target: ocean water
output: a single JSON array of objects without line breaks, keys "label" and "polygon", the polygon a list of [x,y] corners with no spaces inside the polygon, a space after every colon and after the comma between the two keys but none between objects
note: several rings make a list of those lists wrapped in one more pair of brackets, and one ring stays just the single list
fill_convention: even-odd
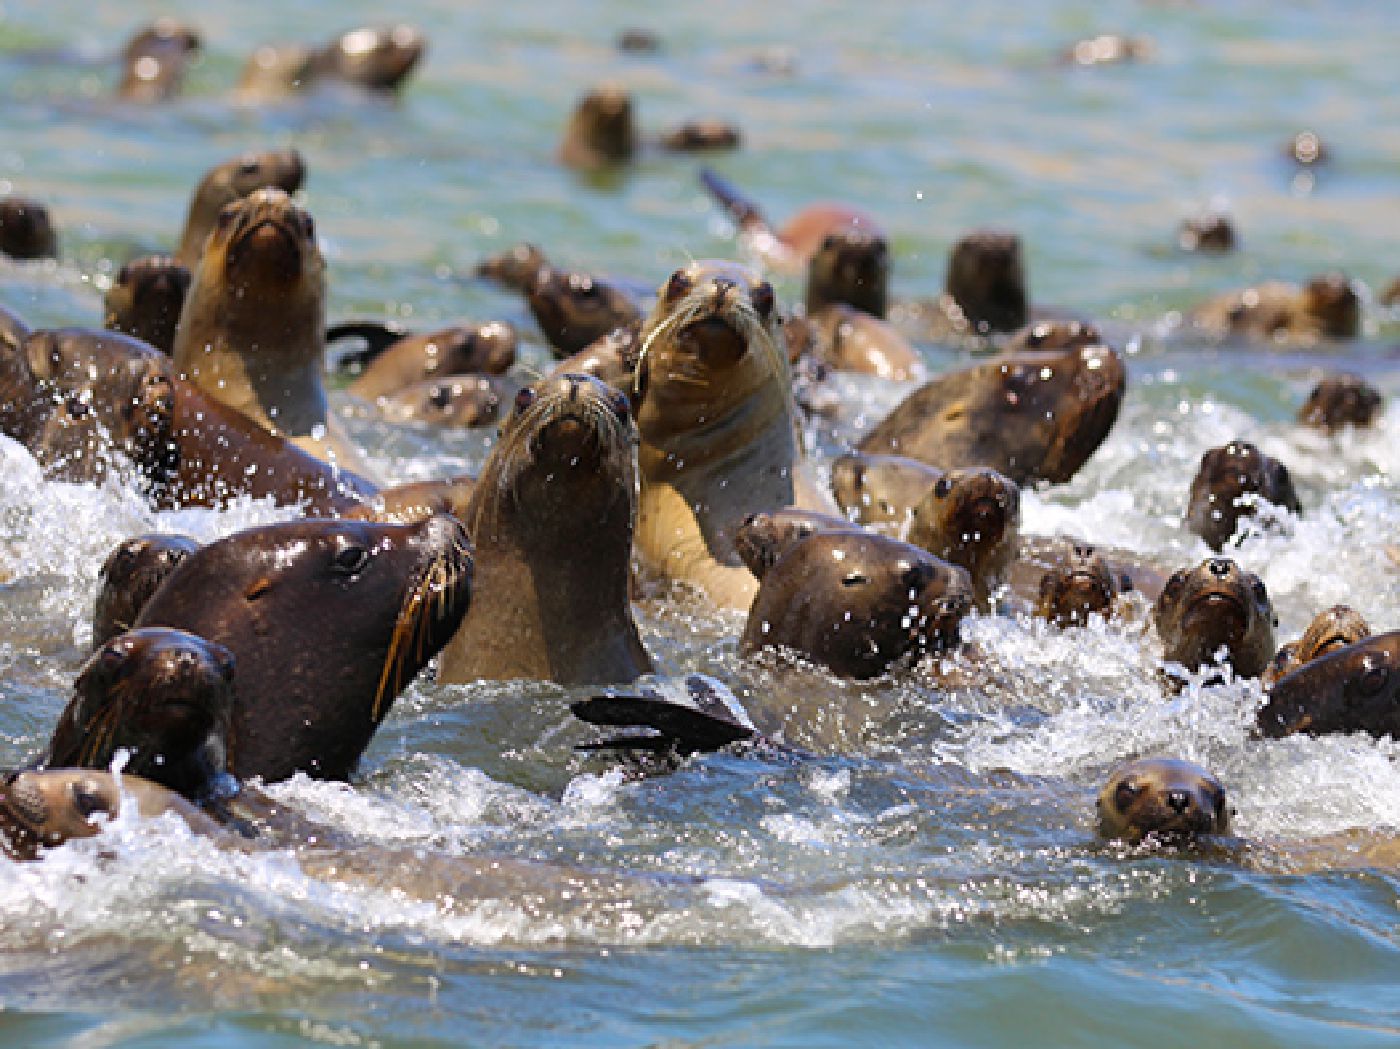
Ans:
[{"label": "ocean water", "polygon": [[[529,1045],[1374,1046],[1400,1044],[1400,872],[1352,865],[1343,848],[1317,853],[1318,841],[1382,842],[1400,834],[1398,745],[1366,738],[1251,740],[1258,683],[1232,681],[1160,693],[1155,641],[1128,623],[1061,630],[1025,620],[973,618],[966,629],[983,654],[970,686],[948,691],[926,667],[858,686],[737,656],[742,619],[652,597],[637,612],[663,673],[705,670],[733,683],[760,724],[817,754],[806,760],[722,753],[640,783],[571,748],[592,735],[567,715],[567,691],[547,684],[413,685],[395,707],[350,786],[291,780],[271,792],[346,838],[339,851],[225,850],[172,820],[118,819],[107,833],[23,865],[0,861],[0,1043],[31,1046]],[[614,78],[633,90],[646,129],[708,114],[742,125],[745,149],[709,160],[780,219],[815,199],[849,201],[877,214],[893,238],[896,296],[937,292],[950,243],[972,226],[1001,225],[1022,234],[1033,299],[1097,317],[1129,357],[1130,391],[1115,431],[1072,483],[1025,493],[1023,531],[1072,534],[1185,566],[1208,553],[1179,523],[1191,475],[1204,449],[1243,436],[1290,464],[1305,513],[1243,540],[1233,554],[1269,584],[1285,641],[1326,604],[1349,601],[1379,630],[1400,627],[1400,572],[1383,551],[1399,532],[1400,321],[1368,298],[1363,340],[1295,353],[1195,344],[1178,331],[1180,312],[1214,292],[1339,268],[1370,290],[1400,274],[1400,142],[1391,4],[1300,2],[789,3],[469,5],[440,1],[217,5],[0,0],[0,189],[47,200],[62,233],[59,264],[0,263],[0,300],[36,325],[98,324],[102,290],[127,256],[172,247],[192,185],[207,167],[244,149],[296,145],[309,162],[305,193],[329,262],[331,315],[432,323],[505,317],[529,337],[526,365],[548,361],[521,301],[471,278],[481,256],[530,239],[559,262],[657,285],[689,258],[735,255],[734,230],[699,189],[696,159],[647,153],[628,171],[590,180],[557,167],[552,154],[568,108],[589,83]],[[262,504],[155,514],[126,489],[47,483],[22,448],[0,442],[0,763],[18,763],[43,745],[84,655],[98,564],[122,537],[153,529],[213,538],[287,513]],[[334,96],[250,109],[228,97],[246,54],[265,40],[315,40],[393,15],[429,32],[428,58],[397,104]],[[1093,797],[1108,768],[1137,754],[1173,754],[1209,764],[1227,785],[1246,847],[1201,855],[1125,851],[1094,840]],[[114,103],[115,50],[137,23],[176,12],[201,28],[207,49],[183,100],[155,108]],[[383,475],[403,481],[480,466],[491,432],[450,436],[376,421],[341,396],[350,425]],[[1361,371],[1391,402],[1378,429],[1327,439],[1291,421],[1322,369]],[[819,467],[908,391],[891,383],[840,377],[841,415],[810,434]],[[1244,247],[1220,259],[1176,254],[1175,224],[1210,203],[1234,214]],[[1154,56],[1131,66],[1064,68],[1055,55],[1077,38],[1108,30],[1150,37]],[[1334,159],[1310,176],[1280,158],[1282,141],[1305,126],[1321,133]],[[611,42],[632,25],[657,31],[661,53],[620,56]],[[956,350],[926,347],[931,371],[960,362]]]}]

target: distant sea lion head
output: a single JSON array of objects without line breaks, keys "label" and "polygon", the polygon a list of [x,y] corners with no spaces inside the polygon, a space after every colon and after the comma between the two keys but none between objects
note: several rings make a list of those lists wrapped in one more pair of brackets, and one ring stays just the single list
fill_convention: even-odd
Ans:
[{"label": "distant sea lion head", "polygon": [[433,426],[464,428],[487,426],[495,422],[502,406],[501,388],[498,382],[485,375],[450,375],[413,384],[396,392],[376,399],[384,418],[397,422],[418,422]]},{"label": "distant sea lion head", "polygon": [[591,167],[603,164],[630,161],[636,150],[636,136],[631,95],[619,84],[607,83],[598,86],[586,93],[575,106],[567,125],[560,155],[563,162],[580,167]]},{"label": "distant sea lion head", "polygon": [[1231,814],[1224,788],[1213,774],[1193,763],[1174,759],[1153,758],[1131,761],[1113,770],[1097,798],[1098,831],[1102,837],[1137,844],[1149,838],[1165,844],[1186,844],[1202,835],[1229,834]]},{"label": "distant sea lion head", "polygon": [[1226,558],[1210,558],[1194,568],[1176,571],[1168,580],[1154,607],[1154,619],[1164,647],[1164,658],[1193,671],[1210,663],[1222,646],[1226,651],[1225,657],[1238,677],[1256,677],[1264,670],[1275,650],[1276,619],[1266,586],[1260,578]]},{"label": "distant sea lion head", "polygon": [[170,256],[158,255],[133,259],[121,267],[104,298],[104,327],[133,336],[168,354],[172,350],[176,326],[191,280],[190,270]]},{"label": "distant sea lion head", "polygon": [[1325,377],[1315,386],[1299,413],[1299,421],[1308,426],[1333,434],[1346,426],[1366,427],[1372,424],[1383,405],[1383,398],[1378,390],[1358,375],[1343,373]]},{"label": "distant sea lion head", "polygon": [[1107,615],[1122,588],[1121,582],[1101,555],[1090,545],[1075,543],[1061,564],[1054,564],[1047,570],[1040,583],[1037,614],[1062,627],[1084,624],[1092,614]]},{"label": "distant sea lion head", "polygon": [[1285,465],[1248,441],[1236,440],[1204,453],[1189,493],[1186,520],[1190,530],[1201,536],[1212,549],[1219,551],[1236,532],[1241,518],[1254,515],[1255,507],[1238,503],[1243,496],[1253,495],[1297,514],[1302,510],[1289,471]]},{"label": "distant sea lion head", "polygon": [[1331,651],[1301,666],[1275,681],[1269,691],[1269,699],[1256,718],[1261,735],[1275,738],[1298,733],[1317,734],[1361,732],[1400,739],[1400,631],[1367,637]]},{"label": "distant sea lion head", "polygon": [[1187,252],[1226,253],[1236,249],[1237,239],[1234,225],[1229,216],[1220,212],[1210,211],[1184,219],[1178,231],[1177,243],[1180,249]]},{"label": "distant sea lion head", "polygon": [[125,46],[122,57],[123,75],[118,93],[125,99],[140,101],[157,101],[169,98],[178,93],[183,83],[186,67],[200,52],[202,45],[199,34],[191,27],[171,18],[160,18],[134,35]]},{"label": "distant sea lion head", "polygon": [[863,532],[862,527],[845,519],[819,512],[788,507],[778,510],[754,513],[747,518],[735,533],[735,546],[746,567],[760,580],[769,569],[799,543],[814,534],[834,532]]},{"label": "distant sea lion head", "polygon": [[1019,489],[1009,478],[989,467],[966,467],[948,471],[938,478],[914,509],[909,531],[909,541],[943,559],[966,568],[980,585],[988,574],[1000,572],[1012,556],[1019,532],[1020,512]]},{"label": "distant sea lion head", "polygon": [[348,31],[335,40],[324,53],[334,75],[371,90],[390,91],[397,89],[418,64],[426,50],[426,37],[413,25],[399,24],[386,27],[362,27]]},{"label": "distant sea lion head", "polygon": [[0,199],[0,254],[19,260],[29,260],[53,258],[57,257],[57,240],[48,209],[40,202],[27,198],[10,196]]},{"label": "distant sea lion head", "polygon": [[198,264],[207,238],[223,208],[263,187],[275,187],[289,194],[297,192],[305,181],[306,167],[300,153],[294,150],[248,152],[223,162],[206,172],[193,193],[177,257],[182,263],[192,268]]},{"label": "distant sea lion head", "polygon": [[639,319],[640,311],[628,296],[618,288],[587,273],[561,271],[545,267],[537,271],[527,284],[526,299],[531,311],[551,345],[565,356],[577,353],[617,328]]},{"label": "distant sea lion head", "polygon": [[899,456],[858,453],[849,453],[835,458],[831,468],[831,487],[837,502],[843,511],[864,524],[891,523],[903,525],[909,521],[915,508],[942,475],[942,471],[918,461]]},{"label": "distant sea lion head", "polygon": [[1312,277],[1303,286],[1301,304],[1304,313],[1314,318],[1324,337],[1336,339],[1354,339],[1359,335],[1361,326],[1361,301],[1351,281],[1342,273],[1328,273]]},{"label": "distant sea lion head", "polygon": [[890,254],[885,237],[876,231],[855,226],[827,233],[808,264],[806,307],[809,314],[827,305],[844,303],[881,319],[886,315],[890,264]]},{"label": "distant sea lion head", "polygon": [[994,331],[1011,332],[1025,325],[1029,309],[1020,236],[1007,231],[985,229],[974,231],[960,238],[951,250],[945,285],[946,292],[961,310],[971,329],[979,334]]}]

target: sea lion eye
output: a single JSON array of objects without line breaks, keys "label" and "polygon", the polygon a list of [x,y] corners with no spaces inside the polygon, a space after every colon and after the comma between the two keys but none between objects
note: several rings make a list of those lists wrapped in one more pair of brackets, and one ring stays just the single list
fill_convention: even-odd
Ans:
[{"label": "sea lion eye", "polygon": [[445,410],[450,406],[452,397],[452,391],[450,387],[446,385],[438,385],[433,388],[429,396],[429,403],[434,407],[440,409]]},{"label": "sea lion eye", "polygon": [[232,223],[238,213],[240,203],[236,201],[227,205],[220,210],[217,219],[217,224],[220,229],[227,229]]},{"label": "sea lion eye", "polygon": [[952,480],[946,475],[939,478],[935,483],[933,487],[933,494],[938,498],[945,498],[952,492]]},{"label": "sea lion eye", "polygon": [[518,413],[526,411],[535,401],[537,396],[536,391],[530,387],[524,387],[516,394],[514,402],[514,410]]},{"label": "sea lion eye", "polygon": [[255,175],[259,171],[260,165],[259,160],[254,156],[250,155],[241,159],[238,171],[240,175],[250,176]]},{"label": "sea lion eye", "polygon": [[1128,809],[1140,791],[1139,787],[1131,781],[1125,780],[1118,785],[1114,793],[1114,804],[1120,811]]},{"label": "sea lion eye", "polygon": [[96,813],[109,811],[109,807],[103,797],[87,783],[74,783],[71,789],[74,805],[82,817],[86,819]]},{"label": "sea lion eye", "polygon": [[81,419],[87,416],[91,410],[90,406],[77,397],[69,397],[66,402],[65,406],[68,414],[74,420]]},{"label": "sea lion eye", "polygon": [[99,663],[103,670],[115,674],[126,664],[129,654],[125,648],[114,641],[103,646],[98,657]]},{"label": "sea lion eye", "polygon": [[865,585],[870,580],[864,575],[858,572],[854,572],[849,574],[842,579],[842,585],[848,587]]},{"label": "sea lion eye", "polygon": [[363,569],[369,560],[369,552],[365,547],[357,545],[349,545],[340,549],[335,555],[333,562],[334,569],[339,573],[350,575],[356,574]]},{"label": "sea lion eye", "polygon": [[1368,697],[1375,696],[1383,690],[1388,680],[1389,674],[1388,669],[1381,665],[1370,665],[1365,670],[1358,681],[1357,690],[1363,696]]},{"label": "sea lion eye", "polygon": [[683,270],[676,270],[668,281],[664,296],[669,302],[682,298],[693,289],[694,283],[689,274]]},{"label": "sea lion eye", "polygon": [[766,281],[762,281],[751,291],[751,300],[760,317],[766,320],[771,316],[775,303],[774,293],[771,285]]}]

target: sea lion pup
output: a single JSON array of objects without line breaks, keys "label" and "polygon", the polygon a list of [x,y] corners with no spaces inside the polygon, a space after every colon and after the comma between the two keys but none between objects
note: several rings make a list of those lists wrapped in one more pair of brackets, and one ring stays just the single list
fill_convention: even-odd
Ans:
[{"label": "sea lion pup", "polygon": [[809,477],[795,428],[789,368],[771,286],[745,267],[729,262],[701,261],[675,271],[661,291],[655,309],[645,323],[635,387],[641,482],[636,548],[642,566],[661,577],[695,585],[719,606],[740,609],[750,605],[758,584],[739,557],[734,541],[735,531],[750,514],[792,505],[829,512],[835,508]]},{"label": "sea lion pup", "polygon": [[896,538],[905,538],[916,507],[933,486],[943,476],[944,471],[905,456],[858,453],[848,453],[835,458],[830,469],[832,490],[841,511],[854,521]]},{"label": "sea lion pup", "polygon": [[906,455],[941,469],[978,465],[995,468],[1020,486],[1039,480],[1062,483],[1070,479],[1104,440],[1116,419],[1126,390],[1126,369],[1118,353],[1105,345],[1092,345],[1061,350],[1004,354],[991,361],[948,373],[922,386],[903,401],[856,446],[860,452]]},{"label": "sea lion pup", "polygon": [[1267,690],[1276,681],[1309,662],[1361,640],[1371,635],[1369,624],[1359,612],[1349,606],[1340,604],[1317,613],[1300,639],[1281,646],[1260,678]]},{"label": "sea lion pup", "polygon": [[556,364],[549,377],[570,373],[591,375],[626,393],[633,392],[637,365],[640,359],[642,346],[641,340],[642,320],[637,319],[615,329],[591,343],[580,351]]},{"label": "sea lion pup", "polygon": [[923,372],[922,361],[914,347],[893,325],[872,315],[844,304],[832,304],[818,310],[806,319],[814,336],[815,354],[818,360],[835,370],[867,374],[894,381],[906,381]]},{"label": "sea lion pup", "polygon": [[1180,569],[1169,578],[1153,609],[1154,622],[1163,645],[1165,662],[1181,664],[1189,672],[1211,664],[1223,646],[1225,662],[1231,665],[1237,678],[1257,677],[1264,671],[1275,651],[1276,618],[1266,586],[1260,578],[1226,558],[1211,558],[1192,569]]},{"label": "sea lion pup", "polygon": [[724,151],[738,149],[742,143],[742,133],[737,127],[719,120],[709,118],[688,121],[658,134],[656,144],[662,151],[683,153]]},{"label": "sea lion pup", "polygon": [[1195,330],[1215,339],[1241,338],[1287,346],[1308,346],[1323,340],[1350,340],[1359,337],[1361,328],[1361,305],[1359,296],[1347,277],[1338,272],[1313,277],[1301,287],[1287,282],[1271,281],[1237,292],[1229,293],[1208,301],[1189,315],[1189,322]]},{"label": "sea lion pup", "polygon": [[1111,567],[1106,558],[1090,545],[1075,543],[1062,561],[1047,568],[1040,582],[1035,614],[1061,627],[1084,625],[1092,615],[1110,616],[1123,589],[1124,578]]},{"label": "sea lion pup", "polygon": [[464,429],[491,426],[498,420],[502,404],[508,402],[515,386],[496,376],[466,375],[445,375],[440,378],[420,382],[377,398],[375,404],[381,416],[395,423],[418,423],[434,427]]},{"label": "sea lion pup", "polygon": [[93,624],[93,648],[98,648],[114,637],[130,630],[144,605],[174,569],[199,548],[199,544],[187,535],[149,534],[126,539],[108,555],[99,573],[99,589],[94,603]]},{"label": "sea lion pup", "polygon": [[632,298],[619,288],[585,273],[560,271],[546,267],[537,271],[527,285],[525,300],[557,358],[564,358],[579,352],[617,328],[641,320],[641,311]]},{"label": "sea lion pup", "polygon": [[222,641],[238,661],[229,770],[238,780],[258,776],[271,783],[301,771],[315,778],[346,779],[396,697],[448,640],[465,614],[471,590],[472,562],[466,531],[454,517],[440,515],[413,525],[395,525],[356,521],[304,520],[245,530],[205,546],[179,565],[141,611],[136,627],[166,626]]},{"label": "sea lion pup", "polygon": [[888,672],[896,663],[915,661],[926,653],[947,651],[959,642],[959,623],[973,605],[972,584],[965,570],[947,563],[910,544],[868,532],[819,533],[800,541],[765,571],[740,642],[740,653],[749,656],[764,648],[784,648],[824,666],[839,676],[868,679]]},{"label": "sea lion pup", "polygon": [[261,188],[276,187],[290,194],[300,189],[305,179],[305,164],[297,150],[248,152],[219,164],[204,174],[193,193],[176,254],[176,261],[192,270],[199,264],[205,243],[223,208]]},{"label": "sea lion pup", "polygon": [[122,100],[146,103],[165,101],[178,95],[182,89],[187,67],[200,53],[201,41],[197,31],[171,18],[161,18],[139,31],[127,43],[122,54],[122,77],[117,93]]},{"label": "sea lion pup", "polygon": [[311,53],[310,72],[312,79],[330,79],[354,85],[372,92],[390,93],[399,89],[420,61],[426,49],[426,38],[416,27],[405,23],[391,26],[356,28],[342,34],[329,44]]},{"label": "sea lion pup", "polygon": [[1257,715],[1258,730],[1264,737],[1277,738],[1297,733],[1320,734],[1365,732],[1374,736],[1400,739],[1400,631],[1370,636],[1306,663],[1274,682],[1267,701]]},{"label": "sea lion pup", "polygon": [[323,378],[325,367],[324,263],[316,241],[313,219],[278,188],[263,188],[225,207],[207,241],[177,328],[173,358],[179,377],[311,454],[368,476],[367,464],[329,408]]},{"label": "sea lion pup", "polygon": [[789,507],[750,515],[736,532],[735,544],[741,558],[746,566],[760,582],[767,570],[799,543],[812,535],[839,532],[867,533],[865,527],[835,515]]},{"label": "sea lion pup", "polygon": [[965,568],[971,577],[978,603],[985,604],[994,585],[1000,581],[1015,554],[1018,546],[1020,514],[1019,488],[1004,475],[985,466],[953,469],[938,478],[914,509],[908,532],[908,541],[941,559]]},{"label": "sea lion pup", "polygon": [[888,304],[888,287],[891,263],[887,240],[876,230],[851,227],[835,230],[825,236],[808,263],[805,305],[809,316],[826,306],[844,304],[881,319],[885,317]]},{"label": "sea lion pup", "polygon": [[359,376],[348,388],[349,393],[371,401],[426,381],[470,374],[503,375],[515,362],[519,339],[514,328],[506,322],[492,321],[477,325],[457,325],[422,334],[406,336],[390,344],[365,364]]},{"label": "sea lion pup", "polygon": [[757,204],[712,169],[702,168],[699,175],[702,185],[726,211],[737,226],[741,241],[767,265],[779,270],[801,272],[829,235],[851,230],[862,231],[884,239],[881,225],[866,212],[840,204],[825,203],[806,206],[780,228],[776,228],[765,218]]},{"label": "sea lion pup", "polygon": [[630,161],[637,150],[637,135],[634,123],[632,98],[629,93],[617,83],[605,83],[589,90],[577,103],[571,114],[558,150],[558,159],[567,166],[584,170],[592,170]]},{"label": "sea lion pup", "polygon": [[168,354],[172,352],[176,327],[191,280],[190,270],[170,256],[157,255],[136,258],[123,265],[105,295],[103,327],[133,336]]},{"label": "sea lion pup", "polygon": [[1350,373],[1341,373],[1325,376],[1314,388],[1298,413],[1298,421],[1304,425],[1333,435],[1347,426],[1366,427],[1372,425],[1383,406],[1383,397],[1377,389],[1358,375]]},{"label": "sea lion pup", "polygon": [[549,266],[547,258],[537,246],[529,243],[521,243],[503,252],[490,256],[478,263],[474,271],[477,276],[493,281],[511,290],[525,292],[538,271]]},{"label": "sea lion pup", "polygon": [[1224,254],[1235,250],[1238,245],[1238,239],[1233,222],[1228,215],[1215,211],[1208,211],[1184,219],[1178,229],[1176,243],[1181,252]]},{"label": "sea lion pup", "polygon": [[1098,831],[1101,837],[1136,845],[1148,839],[1167,844],[1184,845],[1203,835],[1225,835],[1230,833],[1231,812],[1223,786],[1215,776],[1196,764],[1177,759],[1147,758],[1126,762],[1112,771],[1097,798]]},{"label": "sea lion pup", "polygon": [[10,196],[0,199],[0,254],[22,261],[57,258],[57,239],[48,210],[42,203],[28,198]]},{"label": "sea lion pup", "polygon": [[231,789],[227,774],[234,695],[234,656],[225,646],[179,630],[144,628],[117,635],[100,646],[81,671],[38,768],[79,767],[100,770],[109,768],[120,749],[129,753],[126,771],[153,781],[197,802]]},{"label": "sea lion pup", "polygon": [[1189,530],[1200,536],[1212,550],[1220,551],[1238,529],[1240,520],[1257,514],[1253,500],[1241,504],[1241,498],[1252,495],[1301,516],[1302,510],[1287,467],[1249,442],[1237,440],[1204,453],[1190,489],[1184,520]]},{"label": "sea lion pup", "polygon": [[636,507],[635,433],[626,396],[590,376],[562,375],[522,390],[498,443],[487,460],[463,519],[475,543],[476,573],[471,608],[439,659],[438,681],[453,683],[482,679],[534,678],[568,685],[628,682],[653,669],[632,617],[629,596],[630,563]]}]

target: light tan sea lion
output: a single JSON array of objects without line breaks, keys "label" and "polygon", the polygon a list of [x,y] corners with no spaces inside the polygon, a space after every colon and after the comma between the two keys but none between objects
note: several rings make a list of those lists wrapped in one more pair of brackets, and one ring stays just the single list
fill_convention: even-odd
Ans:
[{"label": "light tan sea lion", "polygon": [[426,381],[472,374],[503,375],[515,362],[519,339],[512,325],[501,321],[491,321],[477,325],[457,325],[421,334],[405,336],[374,355],[348,389],[350,393],[368,400],[374,400]]},{"label": "light tan sea lion", "polygon": [[834,459],[831,470],[832,490],[841,511],[855,521],[896,538],[906,538],[915,509],[945,472],[916,460],[901,456],[858,453],[849,453]]},{"label": "light tan sea lion", "polygon": [[223,162],[206,172],[192,195],[175,260],[192,271],[199,262],[205,242],[224,207],[264,187],[277,187],[290,194],[301,188],[306,172],[302,156],[296,150],[249,152]]},{"label": "light tan sea lion", "polygon": [[636,375],[636,419],[640,436],[641,500],[635,549],[644,568],[662,578],[693,584],[719,606],[743,609],[751,603],[758,584],[739,557],[733,537],[748,515],[791,505],[830,512],[835,509],[809,475],[796,432],[788,363],[772,287],[744,266],[725,262],[697,262],[671,275],[643,329],[641,358]]},{"label": "light tan sea lion", "polygon": [[311,84],[314,79],[312,48],[299,44],[267,44],[257,47],[243,67],[236,90],[236,96],[241,102],[253,104],[276,101],[291,96]]},{"label": "light tan sea lion", "polygon": [[1196,331],[1216,339],[1242,338],[1282,346],[1311,346],[1323,340],[1351,340],[1361,335],[1361,300],[1347,277],[1339,273],[1328,273],[1312,278],[1301,287],[1287,282],[1273,281],[1217,297],[1199,307],[1189,315],[1189,323]]},{"label": "light tan sea lion", "polygon": [[1336,605],[1317,614],[1310,623],[1300,640],[1282,645],[1261,676],[1265,689],[1269,688],[1278,680],[1307,663],[1361,640],[1371,635],[1370,626],[1362,615],[1348,605]]},{"label": "light tan sea lion", "polygon": [[1097,808],[1099,833],[1103,838],[1122,840],[1135,845],[1149,838],[1168,844],[1188,844],[1203,835],[1229,834],[1231,813],[1224,788],[1216,777],[1198,765],[1177,759],[1149,758],[1128,762],[1114,769],[1098,796]]},{"label": "light tan sea lion", "polygon": [[1061,52],[1059,59],[1062,64],[1084,67],[1130,63],[1151,58],[1155,50],[1150,40],[1142,37],[1134,37],[1115,34],[1101,34],[1096,36],[1079,40]]},{"label": "light tan sea lion", "polygon": [[549,377],[570,373],[591,375],[626,393],[634,390],[637,364],[640,358],[642,321],[638,319],[613,330],[576,353],[556,364]]},{"label": "light tan sea lion", "polygon": [[908,541],[945,561],[961,566],[969,572],[978,603],[986,604],[990,590],[1000,582],[1018,549],[1020,512],[1019,488],[1004,475],[985,466],[953,469],[938,478],[915,507],[908,531]]},{"label": "light tan sea lion", "polygon": [[200,54],[201,42],[198,33],[190,27],[171,18],[161,18],[134,34],[122,52],[122,77],[118,90],[119,97],[127,101],[142,102],[160,102],[174,97],[181,92],[188,65]]},{"label": "light tan sea lion", "polygon": [[172,352],[175,331],[191,279],[189,270],[169,256],[144,256],[124,264],[104,297],[104,327],[133,336],[168,354]]}]

